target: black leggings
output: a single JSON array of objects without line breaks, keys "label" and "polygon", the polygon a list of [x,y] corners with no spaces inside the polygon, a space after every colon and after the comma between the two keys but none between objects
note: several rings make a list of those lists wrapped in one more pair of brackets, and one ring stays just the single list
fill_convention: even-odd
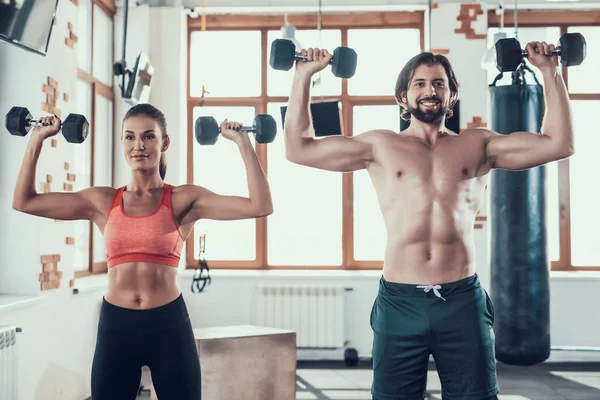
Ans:
[{"label": "black leggings", "polygon": [[103,300],[98,328],[96,348],[93,361],[91,382],[92,400],[135,400],[140,383],[142,366],[146,365],[150,368],[153,384],[159,399],[176,400],[201,400],[201,382],[200,365],[191,324],[184,299],[181,294],[176,300],[160,307],[142,310],[127,309],[113,305]]}]

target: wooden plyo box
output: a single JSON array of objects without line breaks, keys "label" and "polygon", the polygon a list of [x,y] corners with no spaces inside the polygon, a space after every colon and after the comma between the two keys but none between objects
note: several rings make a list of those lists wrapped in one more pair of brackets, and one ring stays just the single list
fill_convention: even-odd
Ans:
[{"label": "wooden plyo box", "polygon": [[[292,331],[247,325],[203,328],[195,328],[194,332],[201,365],[202,391],[202,400],[296,400],[296,333]],[[156,399],[156,395],[152,387],[150,399]]]}]

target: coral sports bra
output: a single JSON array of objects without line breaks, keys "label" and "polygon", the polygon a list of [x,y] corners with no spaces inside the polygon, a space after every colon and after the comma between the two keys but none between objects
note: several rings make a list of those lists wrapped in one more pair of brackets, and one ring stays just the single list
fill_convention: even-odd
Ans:
[{"label": "coral sports bra", "polygon": [[184,240],[180,232],[173,213],[172,204],[172,186],[165,183],[163,189],[161,200],[157,208],[153,213],[142,216],[130,216],[125,213],[123,205],[123,196],[126,186],[119,188],[113,198],[105,226],[104,235],[108,268],[124,263],[135,262],[149,262],[174,267],[178,266]]}]

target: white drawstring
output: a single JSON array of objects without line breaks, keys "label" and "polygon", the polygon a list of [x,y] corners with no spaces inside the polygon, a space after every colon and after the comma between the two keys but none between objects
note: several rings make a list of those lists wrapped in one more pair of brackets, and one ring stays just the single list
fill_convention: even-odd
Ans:
[{"label": "white drawstring", "polygon": [[437,297],[443,299],[441,300],[447,301],[441,295],[438,290],[441,289],[441,285],[428,285],[426,286],[417,286],[418,289],[424,289],[424,292],[427,293],[432,290]]}]

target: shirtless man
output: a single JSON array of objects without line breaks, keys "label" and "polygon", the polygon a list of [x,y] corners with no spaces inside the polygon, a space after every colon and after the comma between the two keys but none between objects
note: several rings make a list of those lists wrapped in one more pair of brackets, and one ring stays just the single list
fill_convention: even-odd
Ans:
[{"label": "shirtless man", "polygon": [[337,136],[314,139],[309,108],[309,90],[312,75],[326,67],[333,56],[328,51],[316,48],[301,50],[309,62],[297,62],[285,122],[286,154],[290,162],[330,171],[349,172],[366,168],[374,185],[386,227],[387,241],[378,295],[373,306],[370,323],[374,333],[372,357],[374,376],[371,392],[374,400],[422,400],[425,396],[428,356],[433,355],[441,382],[443,400],[471,400],[496,399],[498,391],[494,354],[493,307],[475,272],[474,224],[491,168],[523,170],[568,157],[574,153],[570,105],[564,82],[557,68],[557,56],[550,53],[555,46],[542,42],[530,42],[526,48],[529,62],[540,70],[544,80],[545,112],[541,133],[520,132],[504,135],[485,129],[468,129],[459,134],[445,128],[445,119],[449,118],[458,97],[457,82],[450,64],[444,56],[422,53],[412,58],[400,72],[395,89],[395,98],[402,108],[402,118],[410,121],[410,126],[400,134],[394,131],[377,129],[351,137]]}]

